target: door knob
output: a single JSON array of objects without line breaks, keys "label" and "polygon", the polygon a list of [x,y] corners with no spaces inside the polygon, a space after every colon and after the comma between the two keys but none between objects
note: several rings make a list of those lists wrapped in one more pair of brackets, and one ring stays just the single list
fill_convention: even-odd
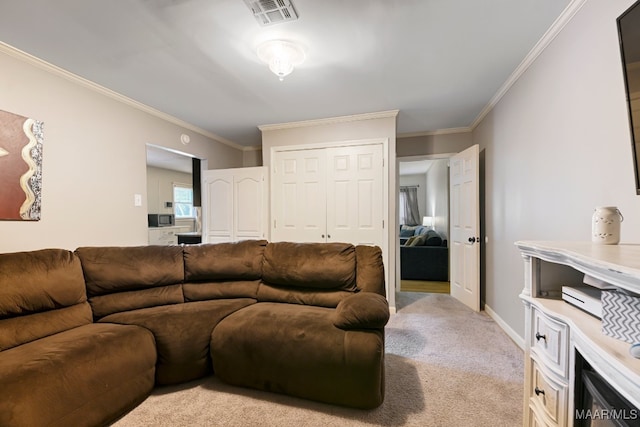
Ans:
[{"label": "door knob", "polygon": [[471,237],[468,239],[469,243],[473,243],[472,244],[476,242],[476,238],[475,237]]}]

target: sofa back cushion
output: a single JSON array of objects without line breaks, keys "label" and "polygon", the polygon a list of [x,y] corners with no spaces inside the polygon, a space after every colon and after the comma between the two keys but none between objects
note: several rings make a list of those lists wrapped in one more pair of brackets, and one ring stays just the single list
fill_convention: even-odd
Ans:
[{"label": "sofa back cushion", "polygon": [[425,232],[419,235],[414,236],[407,241],[404,246],[443,246],[443,240],[439,233],[434,230],[426,230]]},{"label": "sofa back cushion", "polygon": [[263,254],[267,242],[263,240],[249,240],[240,242],[228,243],[188,245],[184,246],[185,281],[255,280],[260,279],[262,272]]},{"label": "sofa back cushion", "polygon": [[184,245],[185,282],[183,286],[185,301],[194,301],[214,299],[243,297],[256,298],[262,272],[264,248],[267,244],[267,240],[249,240],[231,243]]},{"label": "sofa back cushion", "polygon": [[112,313],[155,306],[180,303],[184,302],[182,283],[184,279],[184,266],[182,246],[140,246],[136,247],[82,247],[75,250],[81,261],[89,299],[96,319]]},{"label": "sofa back cushion", "polygon": [[86,295],[81,265],[79,259],[70,251],[59,249],[46,249],[38,251],[0,254],[0,351],[79,326],[90,323],[92,319]]},{"label": "sofa back cushion", "polygon": [[270,243],[265,247],[263,270],[263,281],[273,285],[297,288],[312,288],[326,290],[356,291],[356,259],[355,248],[352,244],[340,243],[302,243],[280,242],[277,243]]}]

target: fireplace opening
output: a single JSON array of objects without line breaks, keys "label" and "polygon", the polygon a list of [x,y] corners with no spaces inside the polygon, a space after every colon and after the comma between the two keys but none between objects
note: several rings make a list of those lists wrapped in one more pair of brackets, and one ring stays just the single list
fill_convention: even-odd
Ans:
[{"label": "fireplace opening", "polygon": [[580,353],[576,351],[574,407],[575,407],[574,426],[579,427],[640,427],[640,409],[634,406],[611,386],[583,357]]}]

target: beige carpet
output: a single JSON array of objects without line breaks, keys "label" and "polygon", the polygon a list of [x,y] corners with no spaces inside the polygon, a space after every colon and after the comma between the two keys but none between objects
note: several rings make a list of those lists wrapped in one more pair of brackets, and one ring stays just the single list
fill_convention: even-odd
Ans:
[{"label": "beige carpet", "polygon": [[115,423],[115,427],[168,426],[312,426],[332,427],[355,426],[472,426],[522,426],[523,376],[523,353],[486,314],[473,312],[448,295],[401,292],[397,297],[398,313],[392,317],[386,329],[386,398],[382,406],[374,410],[366,411],[338,407],[275,394],[228,386],[211,377],[178,386],[158,388],[146,401]]}]

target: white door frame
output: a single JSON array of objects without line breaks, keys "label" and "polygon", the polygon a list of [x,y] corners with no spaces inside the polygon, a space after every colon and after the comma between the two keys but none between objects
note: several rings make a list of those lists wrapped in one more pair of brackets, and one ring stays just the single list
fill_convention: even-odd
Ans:
[{"label": "white door frame", "polygon": [[[372,138],[357,140],[331,141],[320,143],[294,145],[276,146],[271,147],[270,152],[270,158],[274,160],[276,152],[329,148],[333,148],[365,145],[382,144],[383,152],[383,241],[382,249],[383,261],[385,268],[385,283],[390,284],[390,277],[389,240],[389,236],[388,227],[391,226],[389,219],[389,197],[390,193],[389,184],[389,155],[388,151],[389,143],[389,138]],[[269,233],[273,225],[273,207],[271,204],[271,195],[274,194],[273,163],[271,161],[269,184],[270,188],[269,193]],[[386,286],[387,300],[391,302],[395,303],[395,295],[390,295],[394,290]]]}]

